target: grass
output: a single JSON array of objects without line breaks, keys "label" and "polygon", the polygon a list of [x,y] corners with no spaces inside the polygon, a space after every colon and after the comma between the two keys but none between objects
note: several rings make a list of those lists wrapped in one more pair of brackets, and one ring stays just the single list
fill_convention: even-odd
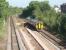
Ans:
[{"label": "grass", "polygon": [[2,39],[4,37],[5,33],[5,26],[3,18],[0,18],[0,39]]}]

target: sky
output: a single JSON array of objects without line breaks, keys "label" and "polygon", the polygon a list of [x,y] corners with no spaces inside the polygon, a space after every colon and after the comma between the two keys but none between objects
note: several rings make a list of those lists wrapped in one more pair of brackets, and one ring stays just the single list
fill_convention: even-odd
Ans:
[{"label": "sky", "polygon": [[[10,6],[14,6],[15,8],[15,6],[20,7],[24,7],[28,6],[31,1],[46,1],[44,0],[6,0],[8,1]],[[66,3],[66,0],[49,0],[49,4],[52,6],[57,5],[60,7],[61,4]]]}]

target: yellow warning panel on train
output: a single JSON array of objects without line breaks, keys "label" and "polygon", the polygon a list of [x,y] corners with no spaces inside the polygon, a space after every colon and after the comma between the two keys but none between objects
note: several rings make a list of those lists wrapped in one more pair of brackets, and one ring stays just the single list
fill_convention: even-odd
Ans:
[{"label": "yellow warning panel on train", "polygon": [[36,23],[36,29],[40,30],[44,28],[43,22],[40,22]]}]

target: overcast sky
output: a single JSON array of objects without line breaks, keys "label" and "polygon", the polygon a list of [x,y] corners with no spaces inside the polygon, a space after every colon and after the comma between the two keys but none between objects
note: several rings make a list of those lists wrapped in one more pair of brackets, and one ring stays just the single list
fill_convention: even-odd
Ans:
[{"label": "overcast sky", "polygon": [[[45,1],[43,0],[6,0],[10,3],[8,4],[12,6],[22,7],[26,7],[28,5],[30,5],[28,4],[32,1]],[[60,6],[62,3],[66,3],[66,0],[49,0],[49,2],[51,6],[56,5]]]}]

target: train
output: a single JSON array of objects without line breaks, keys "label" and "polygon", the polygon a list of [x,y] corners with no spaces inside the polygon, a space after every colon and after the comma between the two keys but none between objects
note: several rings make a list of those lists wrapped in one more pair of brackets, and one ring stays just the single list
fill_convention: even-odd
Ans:
[{"label": "train", "polygon": [[24,27],[27,27],[33,30],[40,30],[45,28],[44,23],[43,22],[36,19],[26,19],[26,23],[24,23]]}]

